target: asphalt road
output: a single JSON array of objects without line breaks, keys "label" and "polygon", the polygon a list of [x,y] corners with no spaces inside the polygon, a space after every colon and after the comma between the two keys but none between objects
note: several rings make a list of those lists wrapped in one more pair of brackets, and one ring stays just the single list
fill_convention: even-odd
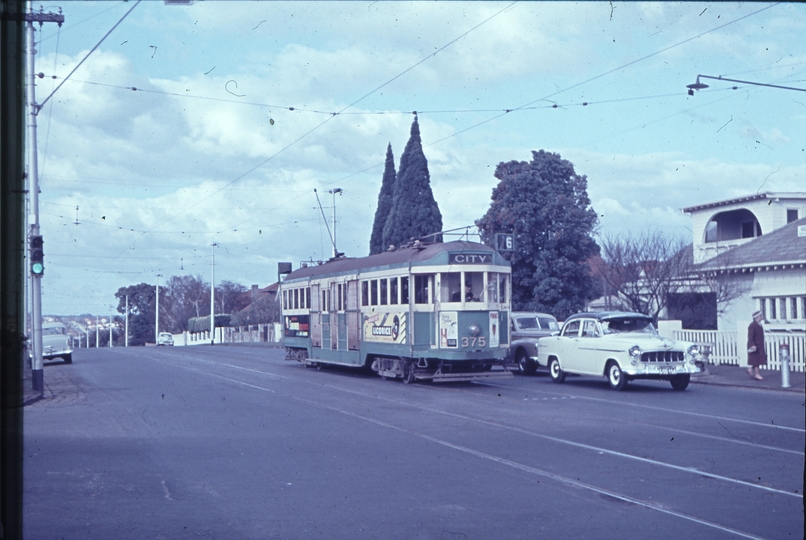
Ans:
[{"label": "asphalt road", "polygon": [[83,349],[74,352],[74,363],[45,365],[45,398],[25,408],[24,527],[26,539],[261,539],[265,538],[380,539],[655,538],[803,538],[804,523],[804,394],[702,385],[677,393],[667,383],[636,381],[620,394],[609,390],[604,379],[570,378],[563,385],[552,384],[545,374],[490,383],[418,384],[408,385],[345,369],[312,370],[283,360],[280,349],[238,346]]}]

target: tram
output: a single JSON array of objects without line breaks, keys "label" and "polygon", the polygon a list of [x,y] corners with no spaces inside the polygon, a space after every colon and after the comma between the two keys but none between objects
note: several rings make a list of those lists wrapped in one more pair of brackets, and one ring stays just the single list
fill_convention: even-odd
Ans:
[{"label": "tram", "polygon": [[370,369],[384,378],[399,378],[408,384],[417,380],[454,381],[512,377],[505,365],[509,334],[511,264],[489,246],[469,241],[452,241],[444,243],[424,244],[417,242],[395,250],[360,258],[338,257],[319,265],[305,265],[287,274],[280,284],[283,327],[283,342],[288,360],[295,360],[310,368],[329,364]]}]

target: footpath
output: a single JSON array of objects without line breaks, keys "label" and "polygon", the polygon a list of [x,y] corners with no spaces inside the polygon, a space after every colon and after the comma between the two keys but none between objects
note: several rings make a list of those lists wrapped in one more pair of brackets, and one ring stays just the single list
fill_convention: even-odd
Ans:
[{"label": "footpath", "polygon": [[751,388],[792,392],[806,393],[806,374],[802,372],[789,372],[789,388],[782,388],[782,371],[767,370],[761,369],[761,375],[765,380],[759,381],[751,378],[744,367],[733,365],[707,365],[704,371],[691,377],[691,383],[725,386]]},{"label": "footpath", "polygon": [[[806,390],[806,374],[802,372],[790,372],[789,377],[790,387],[782,388],[782,376],[780,371],[761,370],[761,374],[764,380],[760,381],[751,378],[744,367],[733,365],[708,365],[703,372],[693,375],[691,379],[691,384],[698,384],[760,389],[805,394]],[[53,397],[47,386],[47,369],[45,373],[45,390],[43,394],[33,391],[30,366],[25,371],[23,382],[24,392],[22,397],[24,406],[32,404],[43,398]]]}]

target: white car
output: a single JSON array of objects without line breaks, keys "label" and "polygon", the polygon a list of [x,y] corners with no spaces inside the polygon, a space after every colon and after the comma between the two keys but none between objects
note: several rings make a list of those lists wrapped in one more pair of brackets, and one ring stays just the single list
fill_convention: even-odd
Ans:
[{"label": "white car", "polygon": [[660,337],[653,326],[651,317],[639,313],[621,312],[577,313],[566,320],[559,335],[539,339],[538,360],[541,365],[548,365],[553,382],[562,383],[568,373],[584,375],[605,376],[613,389],[622,390],[631,379],[658,379],[670,381],[672,388],[676,390],[685,390],[689,383],[691,374],[701,371],[696,362],[701,359],[697,344],[678,341]]},{"label": "white car", "polygon": [[67,332],[65,325],[59,322],[42,323],[42,334],[43,360],[52,360],[56,358],[62,358],[64,362],[68,364],[72,363],[72,354],[71,339]]},{"label": "white car", "polygon": [[157,346],[174,346],[173,334],[166,332],[160,332],[157,339]]}]

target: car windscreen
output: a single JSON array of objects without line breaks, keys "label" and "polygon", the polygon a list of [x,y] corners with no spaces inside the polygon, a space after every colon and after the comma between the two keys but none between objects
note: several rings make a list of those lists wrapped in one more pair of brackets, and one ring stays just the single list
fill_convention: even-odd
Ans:
[{"label": "car windscreen", "polygon": [[656,331],[650,319],[631,317],[633,318],[618,318],[605,320],[601,322],[604,334],[628,333],[631,332],[645,333],[655,335]]},{"label": "car windscreen", "polygon": [[516,318],[517,324],[520,329],[537,329],[539,328],[537,319],[533,316],[528,317],[520,317]]},{"label": "car windscreen", "polygon": [[552,318],[546,317],[537,317],[540,324],[541,329],[549,330],[553,331],[557,331],[559,328],[557,321]]},{"label": "car windscreen", "polygon": [[51,327],[47,328],[43,328],[42,330],[42,334],[45,335],[62,335],[66,334],[66,332],[65,328],[61,327]]}]

